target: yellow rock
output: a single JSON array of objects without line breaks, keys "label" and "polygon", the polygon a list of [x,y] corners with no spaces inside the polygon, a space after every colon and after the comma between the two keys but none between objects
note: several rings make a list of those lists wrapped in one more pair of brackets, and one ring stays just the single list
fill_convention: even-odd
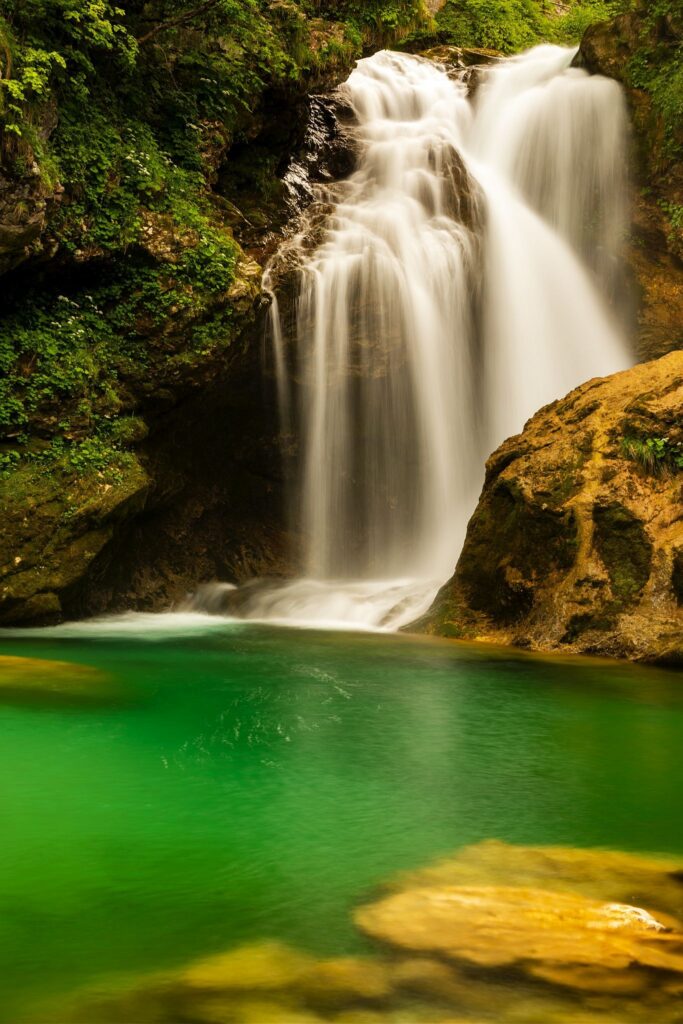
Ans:
[{"label": "yellow rock", "polygon": [[87,701],[99,701],[111,699],[120,695],[120,690],[110,676],[93,667],[68,662],[22,657],[0,655],[0,701],[32,697],[48,699]]},{"label": "yellow rock", "polygon": [[414,958],[400,961],[393,966],[391,976],[394,986],[400,990],[437,999],[455,1005],[462,1004],[464,998],[463,983],[454,968],[442,961],[424,958]]},{"label": "yellow rock", "polygon": [[640,908],[601,903],[578,895],[537,889],[506,887],[451,887],[423,888],[401,892],[357,911],[355,918],[360,928],[371,937],[405,949],[436,954],[488,967],[544,963],[582,965],[612,970],[626,970],[632,964],[683,973],[683,934],[674,921],[656,919]]},{"label": "yellow rock", "polygon": [[488,840],[463,849],[453,856],[396,878],[391,887],[395,889],[426,887],[485,885],[512,885],[577,893],[598,900],[643,906],[654,912],[665,912],[683,921],[683,862],[674,860],[621,852],[559,847],[534,847],[518,846],[495,840]]},{"label": "yellow rock", "polygon": [[310,968],[300,981],[297,987],[307,1000],[315,1006],[334,1007],[343,1007],[359,1002],[383,1000],[391,994],[392,988],[389,970],[381,961],[361,958],[346,957],[321,961]]},{"label": "yellow rock", "polygon": [[[309,1011],[286,1003],[280,1003],[275,1001],[254,999],[230,1003],[194,1003],[189,1006],[190,1017],[185,1019],[190,1019],[197,1024],[325,1024],[324,1019]],[[164,1024],[172,1024],[171,1018]]]},{"label": "yellow rock", "polygon": [[193,963],[176,977],[177,983],[194,988],[213,990],[239,990],[243,991],[284,989],[300,981],[311,969],[316,962],[313,958],[278,942],[273,941],[248,945]]}]

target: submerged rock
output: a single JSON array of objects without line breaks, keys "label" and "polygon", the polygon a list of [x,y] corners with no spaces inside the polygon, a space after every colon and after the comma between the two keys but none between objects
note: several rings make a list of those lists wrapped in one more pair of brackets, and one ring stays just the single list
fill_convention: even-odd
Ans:
[{"label": "submerged rock", "polygon": [[252,1024],[479,1024],[493,1020],[507,1024],[624,1024],[628,1022],[677,1024],[683,981],[683,931],[677,911],[683,908],[683,876],[680,863],[623,853],[555,847],[519,847],[489,840],[464,849],[449,858],[394,879],[385,898],[357,910],[356,920],[363,932],[383,944],[381,954],[320,959],[276,941],[257,942],[201,959],[179,969],[136,980],[127,991],[84,996],[64,1015],[64,1020],[116,1023],[126,1019],[158,1024]]},{"label": "submerged rock", "polygon": [[491,886],[514,885],[574,893],[593,899],[626,904],[636,903],[653,911],[683,920],[683,864],[678,861],[623,852],[549,846],[534,847],[513,845],[495,840],[488,840],[464,848],[454,855],[412,872],[403,873],[390,885],[395,891],[409,888],[451,886]]},{"label": "submerged rock", "polygon": [[683,542],[682,463],[683,441],[683,351],[604,379],[592,380],[534,415],[521,434],[506,441],[488,460],[485,484],[452,580],[442,589],[428,615],[416,626],[428,632],[465,638],[491,640],[540,650],[594,653],[671,664],[683,664],[683,596],[679,581]]},{"label": "submerged rock", "polygon": [[601,903],[575,894],[520,887],[446,887],[410,889],[358,910],[354,920],[367,935],[403,949],[434,954],[486,967],[524,966],[541,964],[560,964],[622,971],[634,965],[683,972],[683,927],[673,919],[661,920],[634,906]]},{"label": "submerged rock", "polygon": [[120,695],[120,690],[109,676],[93,667],[66,662],[24,657],[0,655],[0,703],[32,701],[66,703],[87,703],[107,701]]},{"label": "submerged rock", "polygon": [[271,990],[282,989],[297,983],[309,972],[315,962],[313,958],[278,942],[264,942],[245,946],[196,962],[180,973],[177,980],[182,985],[195,989],[228,991]]}]

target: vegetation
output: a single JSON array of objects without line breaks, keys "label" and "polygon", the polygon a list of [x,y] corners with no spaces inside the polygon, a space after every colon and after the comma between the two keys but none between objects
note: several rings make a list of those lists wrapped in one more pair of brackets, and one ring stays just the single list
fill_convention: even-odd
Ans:
[{"label": "vegetation", "polygon": [[[625,71],[625,79],[628,84],[649,93],[655,110],[661,120],[664,132],[663,157],[669,160],[680,159],[683,154],[683,12],[677,0],[650,0],[644,10],[644,28],[638,50],[631,58]],[[675,227],[680,229],[681,213],[679,206],[670,211],[672,223],[678,221]]]},{"label": "vegetation", "polygon": [[558,14],[557,5],[549,0],[448,0],[437,14],[434,25],[413,35],[411,45],[420,39],[428,37],[441,43],[466,47],[484,47],[507,53],[513,53],[545,41],[566,44],[578,42],[586,28],[593,23],[606,20],[623,10],[628,0],[574,0],[564,14]]},{"label": "vegetation", "polygon": [[[550,0],[448,0],[433,20],[423,0],[0,0],[0,163],[9,188],[0,194],[0,222],[19,226],[34,219],[38,225],[19,257],[7,256],[8,268],[32,254],[31,273],[16,270],[0,301],[0,464],[6,471],[17,464],[92,441],[113,455],[132,441],[112,441],[112,423],[138,413],[154,389],[176,389],[184,371],[229,349],[240,325],[231,297],[241,286],[242,255],[230,229],[241,217],[234,200],[256,226],[264,227],[278,198],[277,167],[292,138],[291,106],[326,74],[338,77],[365,50],[408,37],[411,46],[427,38],[512,52],[541,41],[576,41],[588,24],[628,7],[628,0],[576,0],[561,17]],[[632,84],[648,90],[665,120],[668,148],[676,148],[683,107],[682,54],[660,32],[648,37],[627,71]],[[656,0],[648,5],[648,31],[674,10],[674,0]],[[670,223],[680,228],[680,205],[668,211]],[[268,139],[257,137],[267,116],[271,118]]]},{"label": "vegetation", "polygon": [[621,446],[622,453],[626,458],[635,462],[646,472],[652,475],[671,474],[683,472],[683,443],[679,441],[673,441],[668,437],[626,437],[622,439]]},{"label": "vegetation", "polygon": [[[88,466],[105,458],[111,422],[133,410],[150,384],[165,385],[178,369],[229,345],[237,327],[228,296],[240,273],[240,250],[230,231],[229,200],[217,180],[228,150],[252,139],[261,107],[278,91],[284,108],[327,68],[351,63],[372,35],[406,32],[424,13],[421,1],[338,4],[289,0],[0,0],[0,111],[2,167],[17,188],[0,220],[17,224],[48,204],[47,229],[31,243],[35,256],[51,255],[45,270],[16,275],[0,306],[0,463],[4,469],[79,445],[91,437],[100,454]],[[278,150],[246,168],[252,191],[273,189]]]}]

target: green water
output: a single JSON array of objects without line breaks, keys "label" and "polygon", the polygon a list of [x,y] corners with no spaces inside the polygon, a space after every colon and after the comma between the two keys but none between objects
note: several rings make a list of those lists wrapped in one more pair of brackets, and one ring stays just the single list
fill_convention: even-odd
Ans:
[{"label": "green water", "polygon": [[618,664],[546,660],[415,638],[303,632],[221,624],[183,637],[158,639],[34,637],[0,638],[0,654],[64,660],[101,668],[121,684],[121,698],[100,704],[61,703],[59,699],[1,701],[0,977],[2,1022],[21,1024],[47,999],[57,1015],[62,995],[118,972],[145,972],[263,937],[276,937],[323,955],[363,949],[348,916],[353,906],[396,870],[420,865],[463,844],[494,837],[521,843],[557,843],[683,854],[680,782],[683,774],[683,680],[679,674]]}]

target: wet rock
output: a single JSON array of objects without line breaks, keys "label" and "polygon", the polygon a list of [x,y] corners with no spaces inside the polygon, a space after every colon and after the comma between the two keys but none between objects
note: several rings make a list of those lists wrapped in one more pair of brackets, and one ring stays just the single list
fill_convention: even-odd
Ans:
[{"label": "wet rock", "polygon": [[450,887],[409,889],[356,911],[355,922],[368,936],[399,948],[431,953],[485,967],[521,967],[546,963],[587,966],[612,971],[624,971],[635,965],[683,973],[683,932],[675,920],[656,918],[639,908],[624,905],[602,903],[574,894],[518,887]]},{"label": "wet rock", "polygon": [[650,63],[676,51],[683,41],[683,19],[673,15],[658,19],[649,18],[648,4],[640,1],[635,8],[609,21],[592,25],[585,34],[576,62],[591,72],[612,77],[624,85],[631,112],[637,160],[636,183],[633,194],[633,227],[628,249],[628,260],[638,292],[639,355],[645,360],[683,346],[683,232],[676,214],[683,202],[683,163],[680,158],[683,135],[681,125],[671,131],[665,124],[651,92],[632,86],[629,70],[638,62]]},{"label": "wet rock", "polygon": [[292,985],[307,977],[314,964],[313,958],[278,942],[264,942],[238,948],[197,962],[180,973],[177,979],[180,985],[195,989],[225,991],[279,990]]},{"label": "wet rock", "polygon": [[657,465],[638,458],[651,444],[663,444],[673,454],[683,442],[683,352],[677,352],[603,380],[592,380],[536,414],[526,425],[523,433],[506,441],[488,460],[484,489],[470,524],[454,577],[441,591],[431,611],[416,627],[429,632],[472,639],[486,639],[541,650],[593,653],[668,664],[683,664],[683,626],[677,589],[679,553],[683,534],[680,469],[674,457]]},{"label": "wet rock", "polygon": [[387,967],[377,960],[347,957],[318,962],[299,981],[297,987],[307,1001],[318,1009],[331,1010],[335,1008],[342,1008],[358,1003],[385,1001],[392,991],[391,977]]},{"label": "wet rock", "polygon": [[495,840],[488,840],[465,848],[452,856],[413,872],[401,874],[392,884],[393,889],[448,886],[491,886],[514,885],[575,893],[589,898],[624,904],[636,903],[656,913],[662,913],[683,920],[683,862],[622,852],[562,847],[534,847],[513,845]]},{"label": "wet rock", "polygon": [[0,482],[0,516],[4,522],[0,542],[0,624],[38,622],[43,624],[59,620],[62,614],[62,602],[69,592],[87,572],[97,557],[129,519],[144,507],[150,484],[148,475],[132,454],[121,464],[120,471],[109,479],[102,474],[55,468],[50,474],[41,465],[29,465],[6,480]]},{"label": "wet rock", "polygon": [[399,961],[393,968],[391,974],[392,983],[397,990],[458,1005],[463,999],[463,983],[451,966],[440,960],[421,958],[413,958]]},{"label": "wet rock", "polygon": [[[191,1024],[324,1024],[324,1019],[305,1009],[286,1003],[261,999],[230,1001],[218,999],[192,1003],[189,1009]],[[164,1024],[173,1024],[173,1018],[169,1017]]]}]

